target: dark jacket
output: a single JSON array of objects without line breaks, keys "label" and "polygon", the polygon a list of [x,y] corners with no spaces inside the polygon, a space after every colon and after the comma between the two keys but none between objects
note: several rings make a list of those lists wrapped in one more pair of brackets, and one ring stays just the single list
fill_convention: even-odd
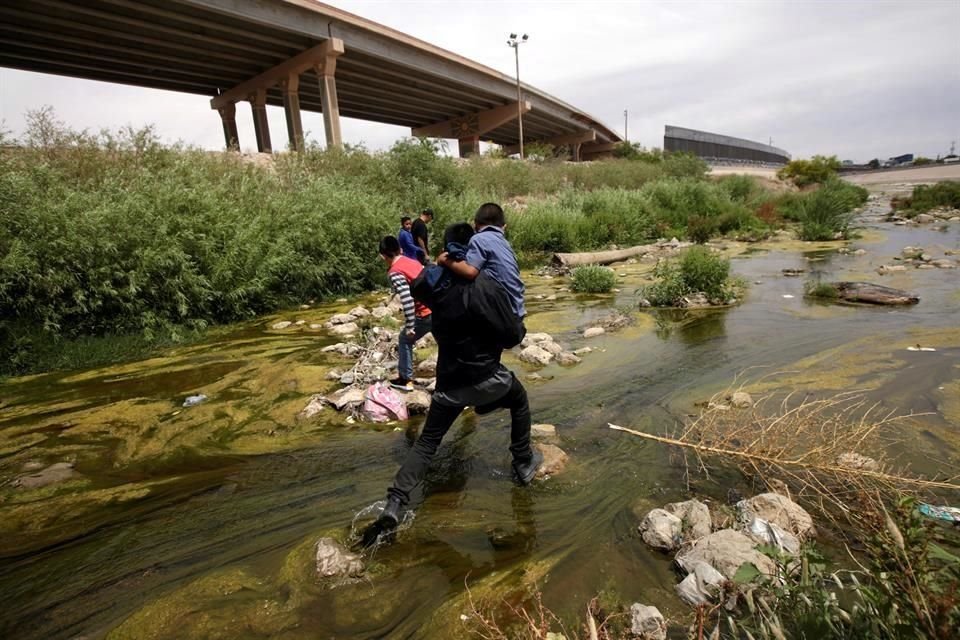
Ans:
[{"label": "dark jacket", "polygon": [[445,391],[475,384],[487,379],[498,369],[503,349],[513,347],[523,339],[526,330],[514,313],[507,293],[500,285],[482,271],[472,283],[455,276],[444,282],[445,287],[434,289],[425,270],[411,286],[414,298],[432,309],[432,332],[438,344],[437,380],[436,390]]}]

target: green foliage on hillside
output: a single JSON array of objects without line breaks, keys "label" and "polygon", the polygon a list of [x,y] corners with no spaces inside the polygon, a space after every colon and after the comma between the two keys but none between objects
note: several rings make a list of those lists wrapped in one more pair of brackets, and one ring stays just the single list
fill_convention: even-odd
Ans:
[{"label": "green foliage on hillside", "polygon": [[942,207],[956,209],[960,209],[960,181],[945,181],[930,185],[916,185],[910,197],[895,200],[894,204],[896,208],[905,210],[908,215],[926,212],[932,209]]},{"label": "green foliage on hillside", "polygon": [[841,166],[839,159],[835,156],[828,156],[817,155],[810,159],[804,159],[794,160],[778,171],[777,176],[782,180],[792,180],[797,186],[802,187],[812,184],[822,184],[835,175]]}]

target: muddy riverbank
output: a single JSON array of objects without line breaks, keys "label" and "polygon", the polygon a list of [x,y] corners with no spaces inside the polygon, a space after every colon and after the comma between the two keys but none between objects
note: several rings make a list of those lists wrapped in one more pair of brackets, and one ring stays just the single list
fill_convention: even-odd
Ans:
[{"label": "muddy riverbank", "polygon": [[[566,278],[527,274],[530,331],[547,331],[568,348],[594,348],[578,366],[531,368],[508,356],[509,366],[544,378],[527,384],[535,421],[554,424],[571,459],[567,472],[524,491],[510,485],[505,414],[464,415],[449,433],[416,506],[416,519],[395,544],[377,552],[366,580],[331,588],[313,579],[310,546],[320,535],[344,535],[355,512],[381,497],[422,420],[383,425],[351,424],[330,410],[309,421],[295,420],[309,396],[341,386],[325,376],[344,362],[320,349],[339,340],[312,325],[376,296],[258,319],[206,342],[127,365],[7,380],[0,388],[0,587],[6,596],[0,636],[15,638],[453,637],[462,633],[466,581],[477,596],[535,583],[544,591],[544,604],[571,620],[601,590],[654,605],[679,620],[689,611],[675,596],[669,559],[648,549],[637,536],[635,510],[689,497],[682,474],[665,447],[609,431],[608,421],[661,434],[740,374],[754,395],[790,391],[814,395],[856,390],[892,411],[922,414],[900,425],[887,454],[929,476],[960,465],[960,269],[912,269],[881,276],[876,271],[911,245],[941,256],[960,249],[960,224],[896,226],[884,221],[889,193],[870,201],[859,217],[862,238],[849,242],[802,243],[783,235],[764,243],[717,242],[733,260],[732,272],[751,284],[742,305],[721,310],[636,312],[637,287],[649,281],[652,263],[617,264],[618,292],[594,297],[569,293]],[[828,304],[803,297],[806,281],[869,280],[914,292],[921,302],[907,309]],[[72,463],[75,474],[62,482],[28,490],[11,485],[26,464]],[[633,309],[634,325],[596,338],[583,339],[581,329],[617,308]],[[693,484],[694,494],[715,501],[740,480],[720,477]],[[200,392],[210,399],[195,407],[181,407],[186,397]],[[306,321],[300,327],[272,330],[277,320]],[[803,270],[801,277],[785,277],[783,269]],[[918,344],[936,351],[909,351]]]}]

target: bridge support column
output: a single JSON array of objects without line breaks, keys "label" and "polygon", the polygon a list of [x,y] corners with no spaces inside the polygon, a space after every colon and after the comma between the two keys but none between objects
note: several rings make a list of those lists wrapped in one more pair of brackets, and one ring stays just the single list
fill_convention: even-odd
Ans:
[{"label": "bridge support column", "polygon": [[222,123],[226,149],[233,151],[239,151],[239,146],[238,131],[236,121],[236,107],[234,103],[228,103],[218,108],[218,110]]},{"label": "bridge support column", "polygon": [[335,76],[337,58],[344,53],[343,40],[335,39],[329,39],[321,45],[322,56],[319,62],[315,64],[314,69],[318,77],[321,100],[321,105],[327,148],[342,148],[342,140],[340,124],[340,117]]},{"label": "bridge support column", "polygon": [[266,110],[266,89],[259,89],[251,95],[249,100],[251,104],[257,146],[259,153],[272,153],[272,148]]},{"label": "bridge support column", "polygon": [[459,138],[458,142],[459,150],[459,154],[461,158],[464,158],[475,155],[480,155],[480,136],[468,136],[470,137]]},{"label": "bridge support column", "polygon": [[572,149],[572,160],[575,162],[580,162],[581,158],[580,152],[581,150],[581,143],[576,143],[571,145]]},{"label": "bridge support column", "polygon": [[281,82],[285,115],[290,148],[295,151],[304,151],[304,138],[298,91],[299,83],[299,74],[291,74],[286,80]]}]

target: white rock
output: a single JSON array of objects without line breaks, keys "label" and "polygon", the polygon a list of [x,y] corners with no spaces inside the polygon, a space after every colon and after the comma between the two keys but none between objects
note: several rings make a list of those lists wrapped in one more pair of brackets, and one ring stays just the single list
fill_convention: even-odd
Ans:
[{"label": "white rock", "polygon": [[312,323],[309,325],[309,329],[314,330],[318,330],[323,328],[323,325],[318,323]]},{"label": "white rock", "polygon": [[666,640],[667,625],[662,615],[656,607],[635,603],[630,607],[631,623],[631,635],[641,640]]},{"label": "white rock", "polygon": [[876,271],[882,275],[887,273],[898,272],[905,272],[908,268],[904,265],[881,265]]},{"label": "white rock", "polygon": [[281,330],[285,329],[289,327],[293,324],[291,321],[280,321],[271,325],[271,329],[277,330]]},{"label": "white rock", "polygon": [[683,502],[666,504],[664,510],[680,518],[683,523],[684,542],[691,542],[711,534],[712,528],[712,521],[709,509],[707,505],[695,499],[691,499]]},{"label": "white rock", "polygon": [[344,324],[338,324],[332,327],[330,331],[333,335],[340,336],[344,336],[353,335],[359,332],[359,326],[355,323],[349,322]]},{"label": "white rock", "polygon": [[658,550],[671,551],[677,547],[682,533],[682,520],[675,515],[663,509],[654,509],[647,513],[638,528],[645,543]]},{"label": "white rock", "polygon": [[348,315],[352,316],[352,317],[357,319],[371,315],[371,312],[362,306],[358,306],[348,311]]},{"label": "white rock", "polygon": [[520,360],[526,362],[543,366],[549,363],[553,358],[552,354],[536,345],[530,345],[521,351],[519,355]]},{"label": "white rock", "polygon": [[879,463],[874,459],[854,452],[842,453],[838,458],[836,462],[838,466],[851,469],[862,469],[868,471],[879,471]]},{"label": "white rock", "polygon": [[321,412],[325,406],[325,399],[320,395],[312,395],[308,403],[297,415],[297,420],[306,420],[311,418]]},{"label": "white rock", "polygon": [[760,572],[769,575],[774,575],[776,568],[774,562],[768,557],[756,550],[756,543],[743,533],[729,529],[723,529],[698,540],[692,548],[681,551],[676,557],[675,562],[689,574],[700,563],[707,563],[728,578],[732,580],[741,565],[748,562],[753,564]]},{"label": "white rock", "polygon": [[344,577],[361,575],[364,569],[361,557],[348,551],[330,537],[318,539],[316,546],[316,570],[319,577],[327,578],[340,576]]},{"label": "white rock", "polygon": [[536,438],[552,438],[556,436],[556,427],[551,424],[533,424],[531,427],[531,437]]},{"label": "white rock", "polygon": [[304,320],[299,320],[294,323],[296,327],[297,326],[302,326],[306,324],[306,321]]},{"label": "white rock", "polygon": [[537,443],[532,445],[541,452],[544,458],[543,462],[536,472],[536,477],[542,479],[560,473],[564,470],[569,456],[561,449],[555,445],[543,443]]},{"label": "white rock", "polygon": [[587,346],[577,349],[572,352],[574,355],[581,356],[592,352],[594,348]]},{"label": "white rock", "polygon": [[731,405],[737,408],[748,408],[753,406],[753,401],[751,396],[745,392],[739,391],[731,394],[727,398]]},{"label": "white rock", "polygon": [[426,413],[431,403],[431,394],[426,391],[418,389],[410,392],[406,392],[402,394],[403,399],[410,414],[419,414]]},{"label": "white rock", "polygon": [[384,306],[377,306],[371,311],[371,315],[376,319],[380,320],[392,315],[391,310]]},{"label": "white rock", "polygon": [[862,249],[857,249],[852,252],[853,255],[857,256],[861,256],[867,254],[866,250]]},{"label": "white rock", "polygon": [[327,321],[331,325],[338,325],[343,324],[354,323],[355,317],[349,314],[336,314]]},{"label": "white rock", "polygon": [[344,408],[357,406],[365,401],[366,397],[363,389],[353,387],[349,387],[340,390],[325,399],[339,411],[342,411]]},{"label": "white rock", "polygon": [[583,360],[573,353],[569,352],[560,352],[556,357],[559,364],[563,366],[572,366],[578,364]]},{"label": "white rock", "polygon": [[812,518],[809,513],[800,506],[785,496],[775,493],[764,493],[744,501],[736,505],[744,512],[763,519],[779,526],[785,530],[804,539],[815,537],[816,533]]},{"label": "white rock", "polygon": [[531,345],[539,344],[539,343],[553,340],[552,336],[549,333],[527,333],[520,345],[524,347]]},{"label": "white rock", "polygon": [[558,344],[551,340],[547,341],[543,341],[537,345],[541,348],[555,356],[556,356],[563,352],[563,348]]},{"label": "white rock", "polygon": [[590,338],[602,335],[606,332],[603,327],[590,327],[583,332],[583,338]]}]

